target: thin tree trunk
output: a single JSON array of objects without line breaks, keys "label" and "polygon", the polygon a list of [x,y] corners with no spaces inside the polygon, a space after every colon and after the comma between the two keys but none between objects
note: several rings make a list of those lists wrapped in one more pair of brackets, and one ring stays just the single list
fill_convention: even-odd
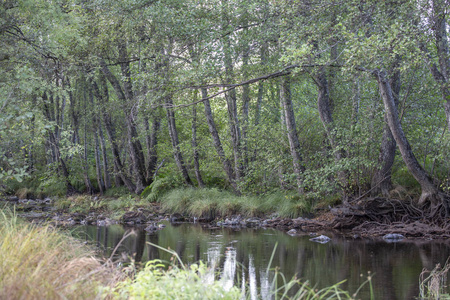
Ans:
[{"label": "thin tree trunk", "polygon": [[122,102],[122,105],[125,112],[125,119],[127,130],[127,136],[129,149],[135,181],[135,193],[140,194],[147,184],[145,173],[145,162],[143,157],[142,148],[138,138],[136,127],[131,109],[129,107],[133,101],[133,97],[131,89],[131,78],[129,70],[129,65],[127,57],[125,53],[126,50],[122,44],[119,44],[119,50],[121,59],[126,62],[121,63],[122,73],[125,78],[124,83],[124,90],[121,86],[115,75],[113,75],[104,61],[100,59],[101,70],[113,87],[118,97]]},{"label": "thin tree trunk", "polygon": [[154,116],[152,123],[152,128],[150,134],[149,122],[147,118],[145,118],[145,126],[147,133],[146,139],[147,147],[148,164],[147,165],[147,180],[150,184],[153,180],[153,177],[155,173],[157,164],[157,141],[158,143],[157,136],[160,125],[160,120],[159,116]]},{"label": "thin tree trunk", "polygon": [[97,181],[99,189],[101,195],[103,195],[106,189],[105,184],[103,180],[102,173],[101,169],[102,169],[100,157],[100,153],[99,155],[100,150],[98,132],[99,126],[99,122],[95,108],[94,100],[94,96],[91,88],[89,92],[90,104],[91,102],[92,120],[93,130],[95,145],[94,153],[96,168],[96,173]]},{"label": "thin tree trunk", "polygon": [[[201,174],[200,169],[199,156],[197,142],[197,114],[196,105],[193,105],[192,110],[192,127],[191,125],[192,133],[192,146],[193,150],[194,166],[195,173],[198,184],[200,188],[204,188],[205,186]],[[194,93],[194,102],[196,102],[198,97],[197,95],[199,90],[195,90]]]},{"label": "thin tree trunk", "polygon": [[166,96],[166,107],[168,123],[169,134],[171,139],[173,151],[174,158],[177,166],[181,173],[186,184],[193,185],[189,175],[182,156],[181,150],[179,146],[178,132],[176,127],[174,111],[173,110],[173,104],[171,96]]},{"label": "thin tree trunk", "polygon": [[111,184],[110,174],[109,172],[107,156],[106,149],[106,145],[104,135],[101,124],[99,120],[98,129],[99,134],[101,149],[103,165],[103,173],[105,186],[105,190],[110,189],[112,185]]},{"label": "thin tree trunk", "polygon": [[297,189],[300,194],[304,193],[302,178],[303,167],[301,166],[302,162],[302,158],[300,154],[300,144],[298,139],[295,118],[293,110],[291,97],[290,76],[289,75],[282,77],[281,92],[281,99],[283,106],[290,149],[291,156],[293,161],[293,167],[297,180]]},{"label": "thin tree trunk", "polygon": [[[116,178],[116,187],[121,185],[120,179],[126,185],[130,192],[135,192],[136,187],[126,174],[124,167],[120,158],[120,152],[115,138],[115,134],[112,123],[111,118],[107,110],[103,110],[103,119],[107,135],[109,140],[111,144],[111,149],[113,156],[114,170],[117,175]],[[101,105],[107,104],[109,97],[105,78],[101,75],[102,85],[102,92],[100,92],[96,82],[92,80],[92,85],[94,94],[97,99]],[[119,176],[120,180],[117,180]]]},{"label": "thin tree trunk", "polygon": [[[213,143],[227,177],[229,183],[233,188],[236,194],[240,194],[240,192],[235,181],[233,170],[230,161],[226,157],[220,139],[214,120],[209,100],[204,100],[203,102],[205,110],[205,115],[210,133],[213,139]],[[201,91],[203,100],[209,96],[206,88],[202,88]]]}]

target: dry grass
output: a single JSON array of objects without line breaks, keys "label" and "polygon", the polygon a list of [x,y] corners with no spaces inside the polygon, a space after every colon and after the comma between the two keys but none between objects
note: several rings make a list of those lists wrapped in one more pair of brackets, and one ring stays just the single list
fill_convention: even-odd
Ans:
[{"label": "dry grass", "polygon": [[114,270],[111,265],[103,264],[93,256],[94,253],[79,242],[60,233],[48,226],[40,227],[21,222],[13,215],[7,215],[3,211],[0,215],[0,299],[91,299],[100,298],[101,291],[98,286],[113,286],[119,279],[120,273]]}]

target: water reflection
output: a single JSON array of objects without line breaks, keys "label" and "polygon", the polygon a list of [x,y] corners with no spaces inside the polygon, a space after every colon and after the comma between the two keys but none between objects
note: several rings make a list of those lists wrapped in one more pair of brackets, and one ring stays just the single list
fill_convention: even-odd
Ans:
[{"label": "water reflection", "polygon": [[[449,242],[415,243],[411,242],[389,243],[374,241],[350,240],[332,236],[332,241],[324,245],[309,241],[309,237],[292,237],[282,232],[268,229],[245,229],[237,231],[229,229],[208,230],[192,224],[184,224],[175,227],[169,225],[155,234],[149,235],[143,230],[135,229],[136,235],[125,239],[118,247],[117,253],[126,253],[137,261],[145,261],[157,259],[170,261],[170,254],[145,242],[176,250],[183,262],[190,263],[202,260],[212,267],[205,281],[212,281],[215,277],[223,282],[224,286],[229,288],[238,282],[242,283],[241,288],[248,293],[251,299],[268,299],[270,290],[274,277],[274,270],[267,272],[268,265],[273,252],[272,269],[278,267],[288,280],[295,276],[320,288],[332,285],[343,280],[347,280],[342,287],[354,293],[365,280],[369,271],[373,276],[372,284],[375,290],[375,299],[413,299],[419,293],[418,280],[423,268],[432,269],[438,263],[444,264],[450,254]],[[108,227],[98,227],[90,226],[77,228],[73,234],[97,244],[105,256],[109,256],[122,238],[126,229],[116,225]],[[358,297],[364,299],[368,298],[369,287],[365,286]],[[279,244],[274,254],[275,243]],[[216,276],[219,269],[221,274]]]}]

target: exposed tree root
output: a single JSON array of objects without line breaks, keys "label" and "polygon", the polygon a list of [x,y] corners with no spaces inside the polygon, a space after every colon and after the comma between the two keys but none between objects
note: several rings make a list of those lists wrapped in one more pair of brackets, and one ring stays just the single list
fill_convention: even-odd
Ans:
[{"label": "exposed tree root", "polygon": [[443,198],[426,207],[419,207],[414,201],[382,198],[370,198],[347,203],[341,206],[332,209],[331,213],[323,215],[313,220],[309,220],[300,218],[293,220],[292,228],[300,228],[305,231],[317,229],[328,229],[351,230],[351,233],[360,236],[381,236],[390,233],[396,233],[401,234],[407,237],[419,237],[423,238],[440,237],[450,238],[450,221],[448,218],[448,207],[449,199],[447,195],[441,195]]}]

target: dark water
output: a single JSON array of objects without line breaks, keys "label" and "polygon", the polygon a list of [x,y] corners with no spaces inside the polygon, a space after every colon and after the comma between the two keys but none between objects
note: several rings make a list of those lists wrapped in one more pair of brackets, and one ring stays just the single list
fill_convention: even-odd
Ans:
[{"label": "dark water", "polygon": [[[136,235],[126,238],[119,247],[118,252],[125,252],[133,256],[136,261],[146,261],[156,259],[169,260],[172,255],[147,243],[147,241],[176,251],[185,264],[201,260],[221,271],[219,276],[227,287],[236,283],[236,278],[244,278],[252,299],[265,298],[274,276],[274,271],[266,272],[276,243],[278,243],[273,258],[271,269],[277,267],[289,279],[296,275],[304,281],[308,280],[311,284],[321,288],[346,280],[342,288],[353,293],[366,280],[368,272],[373,275],[372,284],[376,299],[413,299],[419,295],[419,276],[423,268],[433,269],[437,263],[444,264],[450,254],[450,242],[411,242],[387,243],[383,241],[355,240],[331,236],[332,240],[325,245],[309,241],[309,237],[292,237],[282,232],[270,229],[248,229],[234,230],[227,228],[211,230],[192,224],[182,224],[178,226],[169,225],[151,236],[143,230],[135,229]],[[76,228],[73,235],[96,243],[105,256],[109,256],[124,234],[125,229],[118,225],[106,227],[85,226]],[[358,298],[369,299],[369,288],[367,284],[360,292]]]}]

